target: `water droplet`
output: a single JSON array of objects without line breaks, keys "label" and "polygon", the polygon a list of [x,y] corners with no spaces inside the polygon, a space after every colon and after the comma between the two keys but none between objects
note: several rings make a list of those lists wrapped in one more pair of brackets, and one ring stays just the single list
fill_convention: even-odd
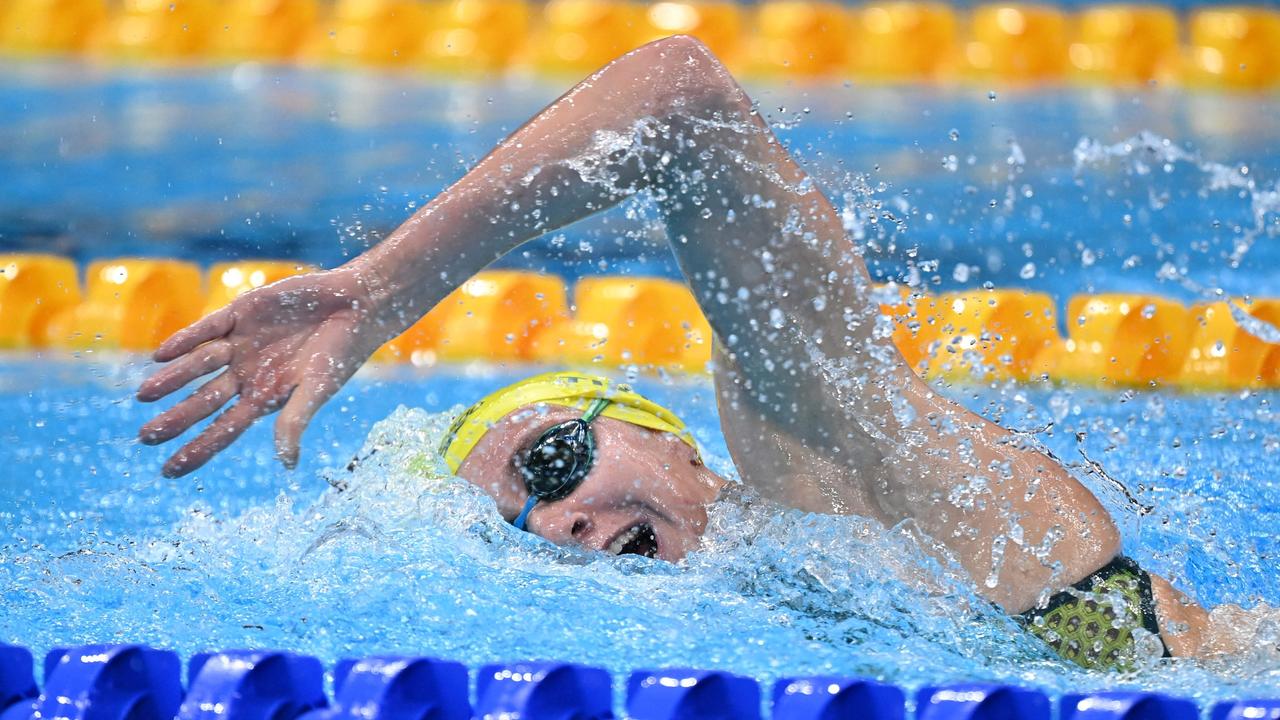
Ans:
[{"label": "water droplet", "polygon": [[959,140],[960,134],[958,130],[953,128],[949,131],[948,135],[950,139],[954,142]]},{"label": "water droplet", "polygon": [[1029,280],[1034,278],[1036,274],[1036,266],[1034,262],[1028,262],[1019,270],[1019,277],[1025,280]]},{"label": "water droplet", "polygon": [[991,101],[996,101],[997,97],[997,93],[993,90],[988,92],[988,99]]},{"label": "water droplet", "polygon": [[769,316],[771,326],[775,328],[780,329],[785,326],[785,315],[781,310],[775,307],[775,308],[770,309]]}]

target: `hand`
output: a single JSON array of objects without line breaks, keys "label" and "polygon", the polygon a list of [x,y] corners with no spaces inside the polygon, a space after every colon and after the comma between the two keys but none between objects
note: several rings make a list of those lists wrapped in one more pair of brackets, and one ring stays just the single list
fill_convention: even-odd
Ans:
[{"label": "hand", "polygon": [[141,427],[140,441],[151,446],[173,439],[238,396],[239,400],[164,463],[163,475],[176,478],[195,470],[232,443],[259,417],[281,410],[275,426],[276,455],[289,468],[298,460],[300,436],[315,413],[397,329],[378,321],[369,291],[353,268],[340,269],[292,277],[249,292],[170,337],[153,353],[156,362],[169,363],[143,382],[137,393],[138,401],[151,402],[167,396],[199,377],[226,368],[187,398]]}]

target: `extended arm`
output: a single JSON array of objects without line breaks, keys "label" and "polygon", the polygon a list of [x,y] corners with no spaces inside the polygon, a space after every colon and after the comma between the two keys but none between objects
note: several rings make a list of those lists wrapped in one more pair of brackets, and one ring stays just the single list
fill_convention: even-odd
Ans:
[{"label": "extended arm", "polygon": [[[284,405],[277,427],[278,448],[287,463],[296,458],[298,438],[312,414],[381,343],[406,328],[468,277],[527,240],[609,207],[635,192],[649,191],[662,211],[676,256],[723,349],[717,364],[717,388],[729,447],[744,478],[768,494],[814,510],[867,512],[889,523],[908,521],[950,550],[991,600],[1014,612],[1029,608],[1044,591],[1076,581],[1107,562],[1119,549],[1115,527],[1094,497],[1054,462],[1005,431],[937,395],[914,375],[892,343],[873,297],[867,271],[833,207],[759,118],[746,94],[702,45],[688,38],[670,38],[630,53],[589,78],[531,120],[383,242],[339,270],[320,276],[336,288],[337,310],[313,310],[319,304],[288,302],[295,286],[266,287],[175,336],[158,351],[157,359],[183,358],[144,385],[139,396],[155,398],[206,372],[227,364],[240,383],[218,389],[239,394],[250,409],[214,425],[171,460],[167,470],[178,475],[202,464],[258,416]],[[266,308],[330,329],[327,345],[289,336],[283,350],[266,354],[270,337],[252,334],[253,312]],[[166,413],[143,429],[155,441],[168,440],[211,412],[208,401],[196,409]],[[191,360],[211,346],[218,357]]]}]

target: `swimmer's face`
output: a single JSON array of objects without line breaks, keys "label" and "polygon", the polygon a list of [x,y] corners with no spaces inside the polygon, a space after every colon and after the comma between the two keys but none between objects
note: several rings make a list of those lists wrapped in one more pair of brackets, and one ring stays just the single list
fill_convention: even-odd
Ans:
[{"label": "swimmer's face", "polygon": [[[526,529],[554,543],[577,546],[615,554],[635,553],[674,562],[696,547],[707,523],[707,506],[714,500],[725,481],[704,467],[691,447],[672,435],[643,428],[608,417],[598,417],[589,425],[595,436],[595,459],[588,477],[567,497],[553,502],[539,502],[529,515]],[[503,517],[512,522],[529,496],[519,466],[527,450],[545,430],[558,423],[581,417],[581,411],[550,405],[534,405],[511,412],[491,428],[459,467],[458,475],[487,491],[495,500]]]}]

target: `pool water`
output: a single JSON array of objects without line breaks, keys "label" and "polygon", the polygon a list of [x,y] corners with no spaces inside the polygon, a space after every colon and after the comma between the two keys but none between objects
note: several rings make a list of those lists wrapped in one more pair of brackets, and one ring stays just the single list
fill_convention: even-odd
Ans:
[{"label": "pool water", "polygon": [[[6,532],[0,540],[0,580],[5,608],[0,637],[39,649],[93,641],[142,641],[188,653],[213,647],[274,647],[312,653],[326,660],[390,651],[430,654],[475,664],[518,658],[570,659],[625,672],[640,666],[685,665],[726,669],[768,680],[794,674],[862,674],[911,686],[954,679],[994,679],[1060,691],[1128,686],[1158,688],[1203,700],[1280,692],[1280,661],[1273,652],[1206,663],[1168,662],[1125,675],[1087,672],[1055,657],[978,597],[959,573],[923,555],[901,528],[884,528],[858,518],[807,515],[734,496],[716,508],[704,548],[678,567],[640,558],[612,558],[557,548],[504,524],[488,499],[465,484],[410,467],[438,443],[452,408],[528,371],[520,368],[380,369],[363,373],[316,418],[301,467],[288,473],[273,465],[269,426],[255,427],[239,444],[194,476],[172,482],[158,478],[162,452],[133,444],[136,427],[153,412],[130,399],[145,364],[120,358],[111,361],[5,362],[1,460],[11,470],[0,489]],[[1154,512],[1142,517],[1101,479],[1082,475],[1124,527],[1126,552],[1208,603],[1275,604],[1280,597],[1274,557],[1280,550],[1280,483],[1273,470],[1280,444],[1273,393],[1231,396],[1090,392],[1025,387],[960,393],[969,406],[1016,428],[1042,428],[1042,441],[1070,464],[1088,457],[1103,464]],[[639,378],[640,389],[684,412],[719,471],[729,471],[706,380]],[[380,450],[350,473],[345,465],[364,446]]]},{"label": "pool water", "polygon": [[[866,247],[869,268],[880,279],[918,278],[930,291],[993,285],[1045,291],[1062,298],[1077,292],[1127,290],[1195,301],[1222,287],[1230,295],[1280,296],[1280,244],[1268,241],[1278,229],[1280,154],[1280,96],[1183,93],[1156,87],[1141,91],[1096,88],[1035,90],[980,86],[947,88],[761,84],[748,88],[780,136],[847,210]],[[516,78],[488,84],[445,82],[410,73],[340,73],[246,64],[214,68],[112,68],[76,63],[0,63],[0,248],[55,252],[83,261],[125,255],[174,257],[208,264],[233,259],[276,257],[332,267],[373,244],[573,82]],[[628,204],[525,246],[502,264],[574,276],[603,273],[677,276],[674,262],[643,203]]]},{"label": "pool water", "polygon": [[[301,467],[288,473],[274,463],[267,422],[189,479],[161,480],[162,451],[135,444],[136,427],[159,410],[131,400],[148,364],[136,357],[48,352],[0,360],[0,594],[0,639],[42,650],[72,643],[139,641],[183,652],[242,646],[283,648],[331,659],[389,651],[432,654],[469,663],[532,658],[575,660],[619,671],[672,664],[725,669],[761,679],[800,674],[866,675],[909,686],[963,679],[994,679],[1061,692],[1125,686],[1157,688],[1201,700],[1280,693],[1280,661],[1273,650],[1219,661],[1160,663],[1128,675],[1089,673],[1058,659],[983,602],[956,570],[922,554],[903,528],[883,528],[858,518],[811,516],[768,506],[738,492],[715,509],[705,547],[681,565],[593,556],[550,546],[503,524],[488,500],[463,484],[423,471],[415,460],[437,444],[451,409],[532,370],[514,367],[368,368],[323,410],[306,436]],[[930,290],[991,285],[1045,290],[1060,298],[1091,291],[1153,292],[1185,301],[1229,295],[1280,295],[1276,178],[1280,176],[1279,100],[1270,97],[1187,95],[1161,91],[760,87],[753,89],[780,134],[826,184],[877,276]],[[112,70],[65,64],[24,64],[0,68],[0,247],[57,252],[82,260],[136,253],[212,261],[274,256],[332,266],[371,244],[563,87],[439,84],[412,76],[305,72],[248,65],[210,70]],[[1104,392],[1037,385],[960,386],[944,391],[1000,423],[1029,430],[1069,464],[1096,461],[1154,511],[1142,516],[1104,479],[1079,471],[1117,517],[1129,554],[1209,604],[1279,605],[1279,393],[1189,394],[1142,390]],[[577,277],[597,272],[674,275],[651,209],[641,200],[520,250],[507,263]],[[731,473],[707,379],[644,376],[637,384],[687,418],[721,472]],[[349,473],[347,463],[367,445],[381,451]],[[1275,647],[1280,629],[1266,627],[1259,639]]]}]

